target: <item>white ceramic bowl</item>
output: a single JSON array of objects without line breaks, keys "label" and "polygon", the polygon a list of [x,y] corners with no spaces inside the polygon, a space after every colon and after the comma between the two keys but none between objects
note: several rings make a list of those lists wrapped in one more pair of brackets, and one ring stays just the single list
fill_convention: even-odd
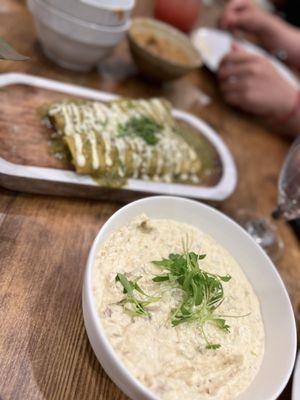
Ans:
[{"label": "white ceramic bowl", "polygon": [[102,25],[115,26],[121,25],[126,23],[130,17],[133,8],[135,4],[135,0],[125,0],[121,1],[105,0],[42,0],[51,6],[53,6],[62,11],[73,16],[81,19],[85,21]]},{"label": "white ceramic bowl", "polygon": [[300,354],[299,352],[298,356],[294,373],[293,381],[292,396],[292,400],[299,400],[300,398]]},{"label": "white ceramic bowl", "polygon": [[70,16],[48,5],[41,0],[28,0],[27,3],[30,10],[34,17],[37,33],[43,47],[44,51],[54,62],[65,67],[76,70],[88,70],[93,67],[102,59],[122,40],[130,26],[130,20],[124,25],[116,27],[108,27],[85,22]]},{"label": "white ceramic bowl", "polygon": [[145,213],[151,218],[169,218],[190,224],[211,235],[232,254],[242,268],[253,287],[260,301],[266,336],[265,345],[265,353],[261,367],[255,379],[245,392],[238,396],[236,400],[275,400],[283,390],[291,374],[295,360],[296,348],[296,329],[294,315],[288,295],[283,283],[275,267],[265,253],[241,227],[220,212],[208,206],[195,201],[180,198],[159,196],[147,198],[128,204],[115,213],[103,226],[97,236],[91,249],[87,264],[83,288],[83,313],[86,330],[93,349],[98,359],[109,376],[132,400],[158,400],[158,398],[132,376],[115,353],[106,336],[95,306],[92,290],[92,271],[96,254],[109,235],[141,213]]}]

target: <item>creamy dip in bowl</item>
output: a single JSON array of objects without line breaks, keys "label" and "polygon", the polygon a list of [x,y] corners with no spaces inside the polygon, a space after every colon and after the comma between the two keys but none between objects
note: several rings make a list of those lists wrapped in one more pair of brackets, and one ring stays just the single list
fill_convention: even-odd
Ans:
[{"label": "creamy dip in bowl", "polygon": [[[279,276],[268,258],[243,230],[225,216],[209,207],[189,200],[165,197],[158,197],[140,200],[121,209],[107,222],[98,235],[90,254],[84,283],[83,304],[85,323],[90,341],[96,354],[106,371],[122,390],[133,399],[157,399],[242,400],[260,400],[275,399],[283,388],[290,374],[294,360],[296,344],[295,323],[289,299]],[[178,308],[187,295],[177,281],[154,282],[152,277],[166,275],[166,269],[151,262],[169,259],[170,253],[184,255],[187,246],[189,253],[207,256],[197,260],[198,267],[222,289],[219,307],[210,309],[210,317],[204,324],[202,311],[196,315],[199,303],[188,310],[199,318],[185,321],[186,316],[178,313]],[[118,274],[132,284],[138,279],[138,286],[143,292],[134,289],[133,295],[143,306],[142,315],[134,302],[128,300],[128,291],[123,290],[126,283],[114,280]],[[281,334],[278,324],[285,327],[285,336]],[[218,279],[229,275],[232,279]],[[272,380],[266,378],[271,375]]]}]

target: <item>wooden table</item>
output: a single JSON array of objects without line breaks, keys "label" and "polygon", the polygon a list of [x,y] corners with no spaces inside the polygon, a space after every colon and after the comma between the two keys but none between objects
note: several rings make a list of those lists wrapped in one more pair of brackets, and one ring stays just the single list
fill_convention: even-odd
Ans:
[{"label": "wooden table", "polygon": [[[96,359],[85,334],[81,309],[81,295],[82,279],[88,252],[95,235],[101,226],[122,204],[116,202],[101,202],[21,194],[0,189],[0,400],[48,399],[92,399],[115,400],[126,398],[105,374]],[[58,67],[44,57],[38,45],[31,18],[25,7],[25,2],[16,0],[2,0],[0,6],[0,33],[21,51],[31,57],[31,61],[22,63],[0,62],[0,72],[20,71],[132,96],[155,95],[162,94],[170,98],[175,105],[199,115],[217,129],[234,154],[239,172],[239,183],[237,189],[230,199],[214,205],[229,215],[239,208],[253,210],[263,215],[269,215],[276,203],[278,174],[290,143],[261,126],[252,118],[234,110],[223,103],[213,77],[203,69],[163,89],[157,88],[142,81],[136,74],[125,42],[120,45],[109,67],[100,74],[96,71],[86,74],[69,72]],[[288,225],[279,221],[278,226],[286,247],[284,256],[277,266],[290,294],[299,326],[300,320],[300,256],[299,245]],[[212,103],[207,106],[200,105],[198,88],[212,97]],[[136,14],[147,13],[152,4],[140,1],[137,8]],[[203,22],[214,21],[217,9],[203,14]],[[279,399],[290,399],[290,386]],[[278,329],[284,331],[278,315]]]}]

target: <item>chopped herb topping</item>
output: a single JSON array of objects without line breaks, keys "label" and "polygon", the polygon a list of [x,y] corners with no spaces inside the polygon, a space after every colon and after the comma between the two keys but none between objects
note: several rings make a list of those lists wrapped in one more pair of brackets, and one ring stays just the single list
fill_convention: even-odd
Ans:
[{"label": "chopped herb topping", "polygon": [[144,141],[150,145],[155,145],[159,140],[157,134],[162,130],[162,126],[157,123],[152,119],[146,116],[141,116],[139,117],[133,116],[124,124],[119,124],[118,129],[118,137],[129,136],[137,136],[141,137]]}]

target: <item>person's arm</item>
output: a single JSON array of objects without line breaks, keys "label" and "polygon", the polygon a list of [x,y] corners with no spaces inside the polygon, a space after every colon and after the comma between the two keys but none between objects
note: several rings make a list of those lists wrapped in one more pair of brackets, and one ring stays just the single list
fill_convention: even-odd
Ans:
[{"label": "person's arm", "polygon": [[235,46],[233,50],[223,59],[219,67],[218,76],[220,84],[220,88],[226,102],[234,106],[243,110],[259,116],[272,123],[277,128],[291,136],[296,135],[300,133],[300,100],[299,89],[284,78],[267,58],[249,53]]},{"label": "person's arm", "polygon": [[286,62],[300,69],[300,30],[293,27],[274,15],[264,11],[250,0],[231,0],[227,5],[221,18],[220,23],[222,28],[232,30],[230,31],[240,30],[254,34],[265,48],[274,53],[286,56]]}]

